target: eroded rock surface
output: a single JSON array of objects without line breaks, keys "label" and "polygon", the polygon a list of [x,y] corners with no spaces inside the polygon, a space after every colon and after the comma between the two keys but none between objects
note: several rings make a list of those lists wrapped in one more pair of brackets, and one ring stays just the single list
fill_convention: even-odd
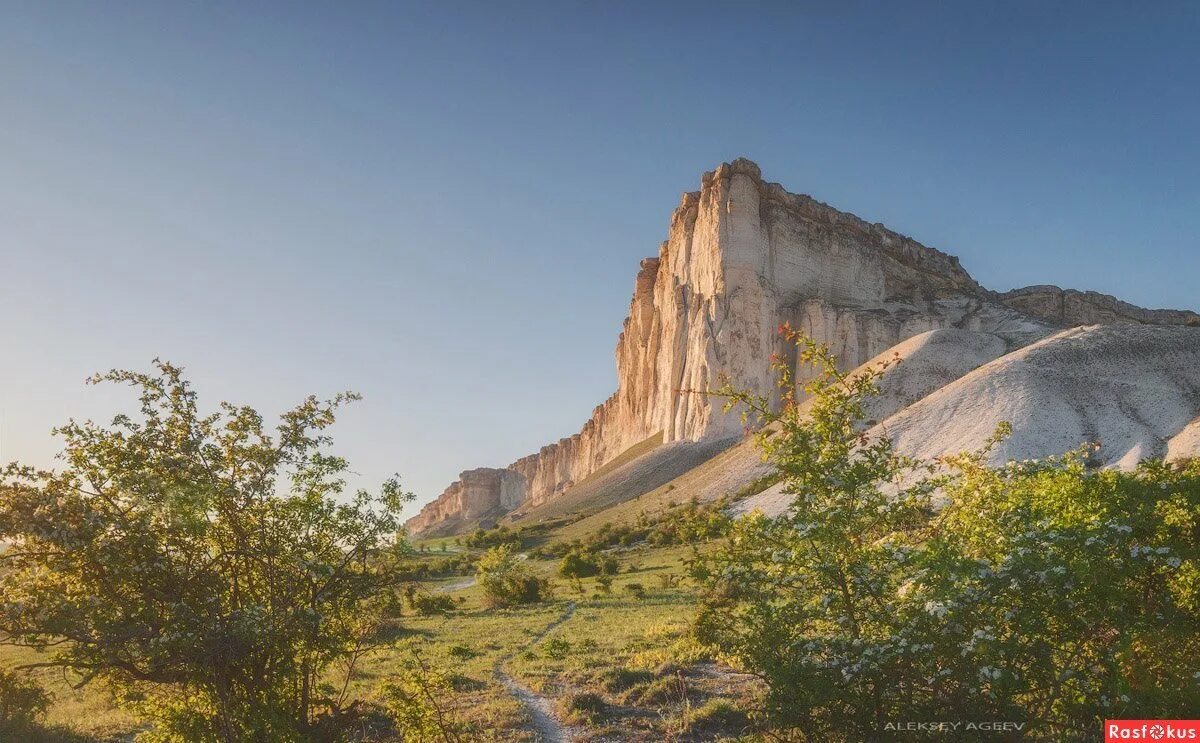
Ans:
[{"label": "eroded rock surface", "polygon": [[999,295],[999,299],[1002,303],[1026,313],[1065,327],[1098,324],[1191,325],[1200,327],[1200,314],[1184,310],[1160,310],[1144,309],[1120,300],[1115,297],[1095,292],[1064,289],[1050,285],[1040,285],[1018,289]]},{"label": "eroded rock surface", "polygon": [[963,269],[957,258],[762,179],[758,165],[740,158],[703,175],[699,191],[684,194],[657,255],[641,261],[628,316],[616,345],[617,391],[596,409],[578,434],[552,444],[505,467],[513,475],[503,498],[471,489],[465,476],[406,524],[410,531],[444,530],[478,517],[485,505],[493,515],[550,502],[637,443],[658,435],[664,443],[714,441],[738,435],[743,427],[737,414],[723,412],[719,401],[696,392],[718,388],[724,378],[767,395],[776,392],[768,360],[774,352],[794,356],[795,350],[781,342],[777,328],[785,322],[830,345],[844,368],[854,368],[907,339],[935,330],[957,330],[986,335],[986,353],[1021,348],[1061,328],[1081,323],[1187,324],[1200,316],[1182,311],[1144,310],[1103,295],[1038,286],[1001,295],[984,289]]}]

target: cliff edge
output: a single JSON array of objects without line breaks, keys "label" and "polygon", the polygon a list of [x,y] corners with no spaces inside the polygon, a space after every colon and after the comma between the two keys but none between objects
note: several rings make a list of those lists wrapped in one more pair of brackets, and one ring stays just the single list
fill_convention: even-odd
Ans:
[{"label": "cliff edge", "polygon": [[1195,312],[1144,310],[1104,295],[1036,286],[999,295],[980,286],[953,256],[763,179],[758,165],[739,158],[703,175],[698,191],[685,193],[671,218],[667,237],[655,255],[641,262],[628,315],[616,345],[617,391],[595,409],[580,431],[498,470],[471,470],[405,524],[410,533],[449,533],[482,519],[546,504],[642,441],[656,437],[661,443],[718,441],[739,436],[743,427],[736,413],[724,413],[718,400],[685,391],[714,389],[725,379],[764,394],[776,393],[768,360],[773,353],[795,354],[780,342],[777,329],[784,321],[831,347],[844,369],[856,367],[902,341],[930,331],[951,328],[993,334],[1013,351],[1072,324],[1117,323],[1182,324],[1200,321]]}]

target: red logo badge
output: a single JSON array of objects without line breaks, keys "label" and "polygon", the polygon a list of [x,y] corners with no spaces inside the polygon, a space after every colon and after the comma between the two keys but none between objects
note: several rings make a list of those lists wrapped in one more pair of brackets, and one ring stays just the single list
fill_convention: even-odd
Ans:
[{"label": "red logo badge", "polygon": [[1106,720],[1104,724],[1105,743],[1121,743],[1125,741],[1164,741],[1196,741],[1200,743],[1200,720]]}]

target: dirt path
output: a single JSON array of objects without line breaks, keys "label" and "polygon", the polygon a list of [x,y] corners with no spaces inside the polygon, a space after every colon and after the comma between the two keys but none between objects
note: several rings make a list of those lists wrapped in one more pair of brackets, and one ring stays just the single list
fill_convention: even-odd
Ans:
[{"label": "dirt path", "polygon": [[434,592],[439,593],[444,593],[469,588],[476,584],[476,577],[472,577],[449,583],[436,587]]},{"label": "dirt path", "polygon": [[[477,576],[473,576],[434,588],[434,593],[444,593],[453,591],[462,590],[472,587],[477,583]],[[528,559],[528,554],[521,553],[517,555],[517,560],[524,561]]]},{"label": "dirt path", "polygon": [[[515,696],[529,714],[536,739],[542,743],[568,743],[576,738],[578,734],[577,730],[562,723],[554,712],[552,701],[548,698],[533,691],[503,670],[503,664],[512,658],[513,653],[498,660],[494,668],[494,675],[507,690]],[[551,622],[522,648],[529,648],[540,642],[549,633],[572,617],[575,610],[575,602],[571,601],[560,617]]]}]

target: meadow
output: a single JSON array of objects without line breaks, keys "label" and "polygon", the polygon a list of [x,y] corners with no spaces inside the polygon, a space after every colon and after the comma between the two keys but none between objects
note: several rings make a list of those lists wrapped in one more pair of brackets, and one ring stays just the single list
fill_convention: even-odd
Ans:
[{"label": "meadow", "polygon": [[[741,740],[759,687],[754,679],[716,662],[690,640],[690,625],[696,610],[697,590],[685,576],[696,547],[640,545],[607,549],[620,565],[607,594],[593,576],[574,585],[558,576],[558,557],[529,558],[529,569],[554,583],[550,599],[537,605],[490,609],[470,574],[417,581],[420,590],[453,599],[454,609],[426,617],[409,610],[394,618],[394,642],[362,658],[349,683],[350,698],[380,704],[379,685],[408,667],[415,649],[427,663],[452,674],[454,693],[446,702],[447,713],[462,726],[463,739],[487,741],[532,741],[553,737],[540,730],[532,706],[502,680],[506,678],[545,704],[555,725],[577,740]],[[71,731],[79,741],[124,741],[142,729],[136,717],[118,707],[101,683],[75,690],[63,673],[46,669],[36,675],[54,699],[46,717],[47,725]],[[485,550],[455,544],[456,537],[414,541],[413,564],[433,566],[451,555],[476,557]],[[529,537],[525,554],[578,538],[577,515]],[[24,648],[0,647],[0,668],[38,661],[46,654]],[[627,505],[617,515],[626,517]]]}]

